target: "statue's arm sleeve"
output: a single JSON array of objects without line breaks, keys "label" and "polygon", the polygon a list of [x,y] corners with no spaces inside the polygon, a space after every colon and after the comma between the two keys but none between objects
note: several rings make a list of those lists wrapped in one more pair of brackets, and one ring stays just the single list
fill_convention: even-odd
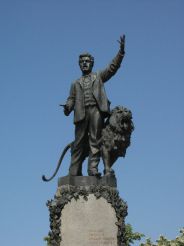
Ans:
[{"label": "statue's arm sleeve", "polygon": [[75,101],[75,87],[74,82],[71,86],[70,90],[70,94],[68,98],[67,97],[66,105],[67,109],[69,112],[69,113],[74,109]]},{"label": "statue's arm sleeve", "polygon": [[109,80],[114,74],[115,76],[115,74],[120,67],[121,65],[121,63],[125,54],[120,51],[119,51],[112,61],[111,62],[104,70],[100,71],[99,70],[99,74],[103,82],[105,82]]}]

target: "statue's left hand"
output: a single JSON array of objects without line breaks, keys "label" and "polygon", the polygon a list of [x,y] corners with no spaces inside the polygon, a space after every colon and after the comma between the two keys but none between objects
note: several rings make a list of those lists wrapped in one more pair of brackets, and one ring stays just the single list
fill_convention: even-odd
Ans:
[{"label": "statue's left hand", "polygon": [[120,50],[123,55],[125,52],[125,35],[122,36],[120,36],[120,40],[118,40],[118,41],[120,45]]}]

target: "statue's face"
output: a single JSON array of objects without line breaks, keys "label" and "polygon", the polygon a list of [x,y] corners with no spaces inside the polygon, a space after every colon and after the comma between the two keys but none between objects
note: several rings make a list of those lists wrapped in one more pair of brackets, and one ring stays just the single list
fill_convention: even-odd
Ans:
[{"label": "statue's face", "polygon": [[81,70],[83,74],[88,74],[92,71],[93,63],[92,63],[90,58],[89,57],[85,57],[85,56],[81,58],[79,65]]}]

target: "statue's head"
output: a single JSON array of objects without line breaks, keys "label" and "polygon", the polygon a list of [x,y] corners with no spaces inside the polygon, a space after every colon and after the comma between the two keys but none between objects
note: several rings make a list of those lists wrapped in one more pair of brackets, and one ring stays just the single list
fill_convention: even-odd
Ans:
[{"label": "statue's head", "polygon": [[87,53],[82,53],[84,54],[79,55],[79,65],[81,70],[83,74],[89,74],[92,70],[94,63],[94,58],[91,54]]}]

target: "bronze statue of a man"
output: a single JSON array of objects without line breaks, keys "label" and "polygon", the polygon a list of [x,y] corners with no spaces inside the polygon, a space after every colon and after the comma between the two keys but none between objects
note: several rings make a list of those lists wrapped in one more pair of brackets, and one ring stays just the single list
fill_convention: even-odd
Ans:
[{"label": "bronze statue of a man", "polygon": [[124,37],[120,37],[120,48],[117,54],[108,67],[101,71],[93,74],[92,70],[94,63],[94,58],[88,53],[81,54],[79,57],[79,65],[82,72],[82,77],[78,79],[71,85],[70,94],[67,100],[64,108],[64,112],[67,117],[74,109],[75,138],[71,153],[71,162],[69,170],[69,175],[78,176],[82,176],[82,164],[87,155],[89,155],[88,164],[88,175],[93,176],[99,176],[98,170],[98,166],[100,159],[100,144],[99,146],[100,139],[105,117],[109,114],[110,110],[110,104],[108,100],[105,92],[104,83],[107,81],[116,73],[120,66],[123,59],[125,53],[124,49],[125,45],[125,35],[122,36]]}]

